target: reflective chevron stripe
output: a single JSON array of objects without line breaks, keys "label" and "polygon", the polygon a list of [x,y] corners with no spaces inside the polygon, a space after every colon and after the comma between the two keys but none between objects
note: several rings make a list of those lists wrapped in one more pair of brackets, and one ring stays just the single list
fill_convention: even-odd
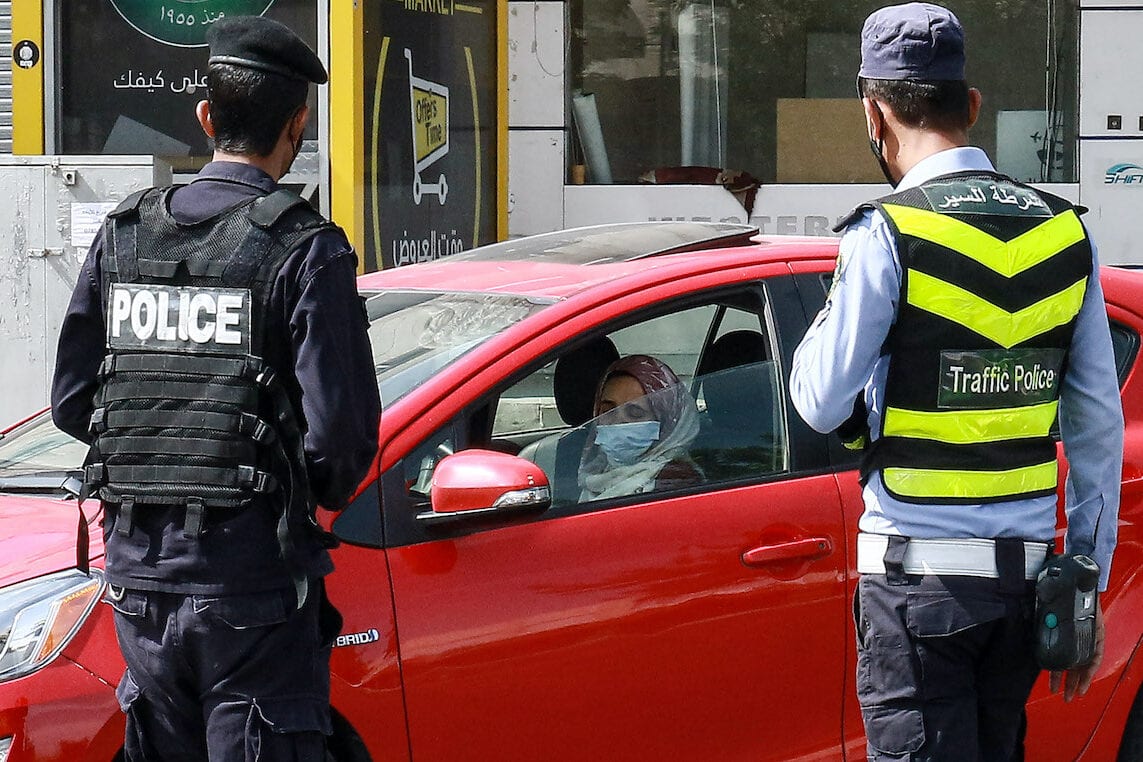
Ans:
[{"label": "reflective chevron stripe", "polygon": [[886,203],[883,208],[891,217],[901,233],[941,245],[973,260],[1005,277],[1012,277],[1047,260],[1071,246],[1084,240],[1085,232],[1077,215],[1071,209],[1006,242],[952,216],[917,208]]},{"label": "reflective chevron stripe", "polygon": [[1078,314],[1086,290],[1087,278],[1081,279],[1062,290],[1013,314],[962,288],[915,270],[910,270],[908,274],[907,300],[911,305],[961,325],[1005,348],[1010,348],[1069,322]]}]

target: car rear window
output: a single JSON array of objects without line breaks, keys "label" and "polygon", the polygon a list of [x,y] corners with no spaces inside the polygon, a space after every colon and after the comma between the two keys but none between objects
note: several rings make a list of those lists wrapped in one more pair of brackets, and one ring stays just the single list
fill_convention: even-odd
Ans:
[{"label": "car rear window", "polygon": [[367,298],[366,307],[370,323],[369,334],[381,397],[384,405],[393,403],[466,354],[498,334],[539,311],[555,301],[514,295],[450,292],[403,291],[380,293]]},{"label": "car rear window", "polygon": [[1140,338],[1138,334],[1130,328],[1114,321],[1110,321],[1110,329],[1117,372],[1120,386],[1124,383],[1138,353]]}]

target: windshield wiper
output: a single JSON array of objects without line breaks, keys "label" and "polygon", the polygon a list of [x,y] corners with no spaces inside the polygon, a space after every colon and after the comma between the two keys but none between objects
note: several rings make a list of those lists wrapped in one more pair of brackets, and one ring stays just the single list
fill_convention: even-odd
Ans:
[{"label": "windshield wiper", "polygon": [[55,472],[42,472],[4,476],[0,476],[0,492],[23,494],[44,494],[67,493],[73,496],[78,496],[82,481],[78,476],[78,472],[57,471]]}]

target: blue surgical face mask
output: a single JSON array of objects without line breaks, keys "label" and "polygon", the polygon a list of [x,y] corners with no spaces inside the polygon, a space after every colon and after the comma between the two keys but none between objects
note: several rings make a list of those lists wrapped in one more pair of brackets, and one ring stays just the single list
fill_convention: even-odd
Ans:
[{"label": "blue surgical face mask", "polygon": [[657,420],[616,424],[606,424],[597,426],[595,438],[595,443],[602,449],[611,465],[631,465],[658,440],[660,432],[660,424]]}]

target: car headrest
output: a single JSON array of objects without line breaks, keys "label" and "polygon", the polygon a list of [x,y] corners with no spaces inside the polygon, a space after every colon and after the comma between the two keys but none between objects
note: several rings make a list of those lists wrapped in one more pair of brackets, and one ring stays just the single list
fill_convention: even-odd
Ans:
[{"label": "car headrest", "polygon": [[559,358],[554,368],[553,391],[557,410],[564,422],[571,426],[580,426],[593,418],[593,406],[596,390],[605,370],[621,356],[613,343],[607,336],[599,336],[587,344],[576,348]]},{"label": "car headrest", "polygon": [[713,343],[704,358],[698,375],[710,420],[717,426],[744,427],[749,429],[770,428],[772,416],[765,402],[774,398],[768,379],[760,372],[726,373],[732,369],[760,363],[766,359],[766,344],[762,335],[756,331],[738,330],[722,336]]},{"label": "car headrest", "polygon": [[767,353],[766,343],[761,333],[748,330],[736,330],[719,337],[710,347],[703,359],[702,365],[699,369],[697,375],[702,376],[735,367],[765,361]]}]

